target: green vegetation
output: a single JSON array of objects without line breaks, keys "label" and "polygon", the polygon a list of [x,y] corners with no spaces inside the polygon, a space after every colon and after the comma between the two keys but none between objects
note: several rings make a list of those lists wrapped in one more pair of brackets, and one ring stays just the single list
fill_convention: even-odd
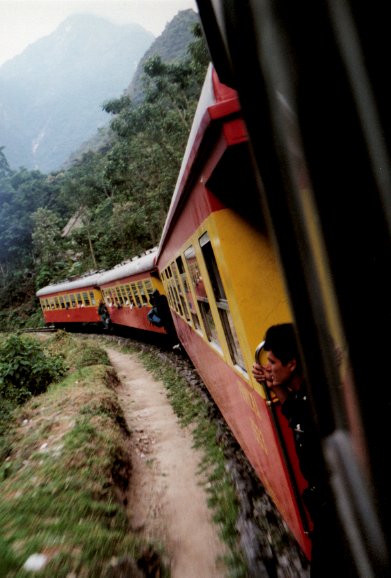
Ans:
[{"label": "green vegetation", "polygon": [[12,335],[0,344],[0,461],[6,456],[9,450],[6,435],[13,410],[38,394],[45,392],[51,383],[58,381],[65,372],[63,360],[60,356],[47,354],[39,343],[32,339],[16,335]]},{"label": "green vegetation", "polygon": [[[186,59],[167,64],[156,55],[145,63],[143,101],[135,103],[127,95],[105,103],[104,110],[112,116],[109,141],[104,143],[100,150],[87,152],[68,169],[48,175],[23,169],[14,172],[10,169],[4,152],[0,147],[0,330],[13,330],[38,323],[36,290],[49,283],[95,269],[108,268],[158,243],[176,181],[209,58],[198,26]],[[75,217],[75,227],[65,236],[61,233],[71,217]]]},{"label": "green vegetation", "polygon": [[[146,552],[156,549],[153,545],[143,543],[130,532],[124,502],[130,471],[130,461],[127,448],[129,434],[115,393],[116,377],[108,362],[105,352],[95,345],[82,342],[62,332],[45,342],[46,355],[57,360],[59,351],[69,371],[63,380],[52,385],[44,392],[32,398],[9,416],[9,428],[7,434],[8,458],[0,460],[0,516],[2,527],[0,542],[0,575],[9,578],[22,578],[32,575],[22,567],[29,556],[40,553],[48,556],[48,563],[38,574],[44,578],[60,578],[73,575],[101,577],[106,576],[108,565],[116,560],[127,560],[128,568],[135,568]],[[19,345],[21,352],[15,365],[23,366],[23,346]],[[35,385],[36,393],[47,388]],[[1,347],[8,349],[9,340]],[[35,349],[41,351],[42,347],[37,343]],[[34,349],[29,340],[28,347]]]}]

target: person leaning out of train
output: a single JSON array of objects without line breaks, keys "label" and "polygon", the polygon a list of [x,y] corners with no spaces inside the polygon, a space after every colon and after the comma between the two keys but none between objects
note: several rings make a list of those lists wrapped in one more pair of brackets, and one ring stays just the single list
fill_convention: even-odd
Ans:
[{"label": "person leaning out of train", "polygon": [[319,441],[311,416],[304,377],[293,325],[288,323],[273,326],[268,329],[265,336],[264,349],[267,353],[267,366],[263,366],[256,362],[253,367],[253,375],[258,382],[263,383],[271,390],[281,404],[283,414],[287,419],[294,436],[295,446],[299,461],[301,472],[308,483],[308,487],[303,498],[313,518],[315,514],[313,501],[322,500],[318,494],[318,488],[323,485],[324,470]]},{"label": "person leaning out of train", "polygon": [[103,300],[102,299],[99,303],[98,308],[98,314],[100,317],[102,321],[105,328],[109,328],[108,327],[110,323],[110,316],[106,306]]},{"label": "person leaning out of train", "polygon": [[[290,322],[269,327],[265,335],[263,348],[267,353],[267,365],[263,366],[259,363],[254,364],[252,370],[254,378],[272,391],[281,405],[281,410],[293,433],[294,442],[301,472],[308,484],[302,494],[302,499],[313,521],[311,567],[311,577],[331,576],[333,571],[337,571],[337,559],[341,569],[346,564],[342,542],[342,536],[339,532],[339,525],[330,491],[320,443],[320,438],[313,420],[294,327]],[[340,576],[354,576],[349,563]]]}]

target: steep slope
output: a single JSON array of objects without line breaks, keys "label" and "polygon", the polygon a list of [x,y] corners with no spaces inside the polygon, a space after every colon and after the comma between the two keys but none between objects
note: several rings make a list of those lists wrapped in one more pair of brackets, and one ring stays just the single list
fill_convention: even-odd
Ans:
[{"label": "steep slope", "polygon": [[118,96],[127,87],[140,59],[154,40],[154,36],[138,25],[119,26],[98,17],[87,15],[76,15],[65,20],[54,33],[29,46],[22,54],[7,62],[0,69],[0,146],[6,146],[4,151],[11,167],[38,168],[45,172],[59,168],[72,151],[96,132],[98,128],[108,122],[108,117],[102,110],[102,105],[105,100]]},{"label": "steep slope", "polygon": [[199,16],[193,10],[189,9],[180,12],[168,23],[163,32],[153,43],[141,59],[138,65],[131,82],[126,92],[130,97],[137,102],[142,100],[142,79],[144,66],[147,60],[158,54],[164,62],[170,62],[183,59],[186,55],[188,46],[194,39],[192,32],[194,25],[199,22]]},{"label": "steep slope", "polygon": [[[143,71],[144,65],[148,59],[158,54],[164,62],[171,62],[175,60],[180,60],[186,57],[189,44],[194,41],[194,37],[192,33],[193,26],[199,21],[199,16],[191,9],[189,10],[179,11],[175,17],[168,23],[160,36],[156,38],[140,60],[133,76],[129,78],[128,86],[121,93],[116,95],[118,98],[122,94],[128,94],[136,102],[141,102],[143,97]],[[85,142],[71,154],[64,166],[66,168],[87,151],[90,150],[97,151],[109,145],[111,136],[109,127],[106,126]]]}]

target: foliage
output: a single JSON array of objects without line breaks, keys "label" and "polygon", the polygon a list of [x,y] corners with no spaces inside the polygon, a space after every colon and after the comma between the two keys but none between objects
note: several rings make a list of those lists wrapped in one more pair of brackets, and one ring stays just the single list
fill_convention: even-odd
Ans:
[{"label": "foliage", "polygon": [[62,250],[61,227],[60,228],[61,221],[58,215],[54,212],[48,209],[40,207],[33,213],[31,218],[34,224],[34,228],[32,234],[32,240],[33,248],[36,258],[42,263],[53,267],[61,257]]},{"label": "foliage", "polygon": [[45,392],[51,382],[58,380],[64,374],[65,370],[62,358],[58,356],[47,356],[40,344],[33,339],[15,334],[10,336],[0,347],[0,394],[3,399],[7,399],[17,403],[22,403],[32,396]]},{"label": "foliage", "polygon": [[2,147],[4,146],[0,147],[0,178],[3,178],[9,176],[12,172],[9,166],[8,161],[3,151],[5,147]]},{"label": "foliage", "polygon": [[[87,152],[66,170],[50,175],[24,169],[9,172],[5,155],[0,148],[0,310],[13,309],[25,299],[33,299],[36,289],[53,282],[88,271],[110,267],[158,244],[176,182],[208,62],[208,55],[199,26],[194,28],[194,40],[185,59],[168,63],[156,56],[145,62],[143,101],[135,103],[126,95],[103,104],[103,109],[112,116],[110,127],[110,139],[100,150]],[[71,215],[79,215],[72,229],[64,235],[63,229]]]},{"label": "foliage", "polygon": [[[107,376],[111,367],[91,364],[87,367],[75,366],[65,379],[19,409],[15,416],[14,427],[9,437],[9,458],[0,465],[0,517],[3,528],[7,528],[0,539],[0,575],[26,577],[32,574],[22,567],[32,553],[46,553],[49,563],[38,573],[44,578],[65,578],[76,573],[81,576],[107,576],[116,571],[111,568],[117,561],[126,559],[129,575],[137,572],[137,564],[152,545],[147,544],[130,530],[124,502],[131,466],[128,452],[129,434],[115,392],[107,387]],[[74,352],[83,349],[85,344],[66,334],[60,333],[44,343],[48,352],[61,348],[68,365],[74,362]],[[98,359],[97,347],[87,345],[87,349]],[[162,578],[167,575],[162,567]]]}]

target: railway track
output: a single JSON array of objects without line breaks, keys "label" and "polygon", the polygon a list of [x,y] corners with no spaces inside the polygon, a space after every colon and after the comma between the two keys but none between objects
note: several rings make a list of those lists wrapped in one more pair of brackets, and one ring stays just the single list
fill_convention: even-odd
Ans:
[{"label": "railway track", "polygon": [[59,330],[58,329],[54,327],[47,327],[43,328],[31,328],[25,329],[24,328],[23,333],[54,333]]}]

